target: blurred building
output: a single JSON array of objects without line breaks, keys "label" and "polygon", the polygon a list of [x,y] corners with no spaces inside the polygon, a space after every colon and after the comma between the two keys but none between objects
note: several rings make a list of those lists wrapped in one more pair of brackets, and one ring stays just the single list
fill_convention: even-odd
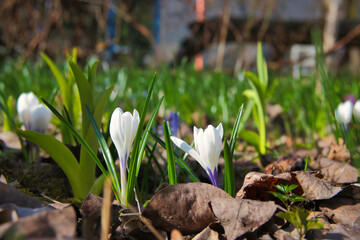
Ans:
[{"label": "blurred building", "polygon": [[[332,4],[337,4],[336,14],[336,31],[334,35],[338,39],[344,36],[360,23],[359,19],[360,7],[357,1],[331,0],[271,0],[267,1],[257,0],[205,0],[205,17],[203,21],[196,20],[196,4],[199,0],[158,0],[155,10],[155,21],[159,22],[157,33],[157,60],[166,62],[175,61],[180,62],[183,58],[190,59],[202,52],[205,66],[214,67],[218,64],[219,52],[223,54],[222,68],[228,69],[240,68],[251,65],[255,56],[256,49],[253,44],[260,40],[268,46],[265,50],[268,58],[273,61],[280,61],[285,58],[289,59],[290,49],[293,44],[312,44],[312,31],[316,25],[322,30],[326,26]],[[226,27],[226,37],[222,39],[221,33],[227,14],[229,15],[229,21]],[[356,37],[351,40],[350,45],[360,45],[360,38]],[[226,42],[224,49],[218,49],[222,40]],[[332,12],[329,16],[335,16]]]}]

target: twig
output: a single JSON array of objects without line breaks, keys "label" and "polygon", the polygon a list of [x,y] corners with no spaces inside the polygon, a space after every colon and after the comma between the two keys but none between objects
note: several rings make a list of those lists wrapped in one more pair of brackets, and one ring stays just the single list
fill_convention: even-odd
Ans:
[{"label": "twig", "polygon": [[112,191],[111,186],[110,179],[106,179],[108,180],[104,181],[104,190],[103,203],[101,211],[101,240],[107,240],[108,238],[110,227],[111,216],[112,196]]}]

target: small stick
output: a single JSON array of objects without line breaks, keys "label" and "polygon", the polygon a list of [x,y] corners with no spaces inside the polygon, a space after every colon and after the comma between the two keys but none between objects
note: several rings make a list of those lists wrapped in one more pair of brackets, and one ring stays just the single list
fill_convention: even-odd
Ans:
[{"label": "small stick", "polygon": [[110,181],[110,179],[106,179],[108,180],[104,181],[104,192],[103,203],[101,211],[101,240],[107,240],[108,238],[109,233],[110,229],[111,213],[112,199],[113,198],[111,186]]}]

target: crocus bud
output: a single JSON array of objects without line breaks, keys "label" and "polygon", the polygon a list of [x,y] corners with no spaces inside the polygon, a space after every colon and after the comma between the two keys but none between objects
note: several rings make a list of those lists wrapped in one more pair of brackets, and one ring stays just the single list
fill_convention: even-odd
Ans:
[{"label": "crocus bud", "polygon": [[348,125],[350,122],[352,117],[353,105],[351,101],[349,100],[345,101],[347,102],[341,103],[339,104],[336,110],[335,115],[336,119],[339,124]]},{"label": "crocus bud", "polygon": [[218,164],[222,146],[223,128],[221,122],[216,128],[210,124],[204,131],[202,128],[198,128],[194,127],[194,136],[195,150],[189,145],[185,142],[177,137],[171,136],[171,139],[177,147],[188,153],[191,156],[202,166],[207,173],[211,181],[214,186],[218,186],[217,180],[218,172]]},{"label": "crocus bud", "polygon": [[360,124],[360,100],[357,100],[355,104],[353,109],[353,113],[355,120],[357,124]]},{"label": "crocus bud", "polygon": [[46,130],[49,124],[52,117],[52,112],[47,108],[41,104],[40,104],[33,108],[31,112],[31,113],[30,129],[38,132],[45,133]]},{"label": "crocus bud", "polygon": [[39,101],[35,95],[31,92],[28,93],[22,93],[19,97],[17,103],[17,108],[19,119],[24,125],[26,130],[32,130],[44,133],[45,132],[52,117],[52,112],[43,105],[39,103]]},{"label": "crocus bud", "polygon": [[130,112],[124,112],[120,108],[116,108],[113,113],[110,122],[110,135],[113,142],[117,150],[119,156],[120,166],[121,193],[122,200],[125,200],[126,196],[127,178],[127,159],[129,155],[131,150],[132,144],[134,140],[140,120],[139,115],[135,108],[132,116]]}]

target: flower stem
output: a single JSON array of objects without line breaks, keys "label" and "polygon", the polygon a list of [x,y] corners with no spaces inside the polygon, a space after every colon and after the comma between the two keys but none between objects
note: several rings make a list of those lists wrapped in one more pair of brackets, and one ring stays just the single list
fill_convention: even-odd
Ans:
[{"label": "flower stem", "polygon": [[126,162],[126,158],[120,157],[120,176],[121,194],[121,200],[123,204],[126,204],[126,198],[127,180],[127,171]]}]

